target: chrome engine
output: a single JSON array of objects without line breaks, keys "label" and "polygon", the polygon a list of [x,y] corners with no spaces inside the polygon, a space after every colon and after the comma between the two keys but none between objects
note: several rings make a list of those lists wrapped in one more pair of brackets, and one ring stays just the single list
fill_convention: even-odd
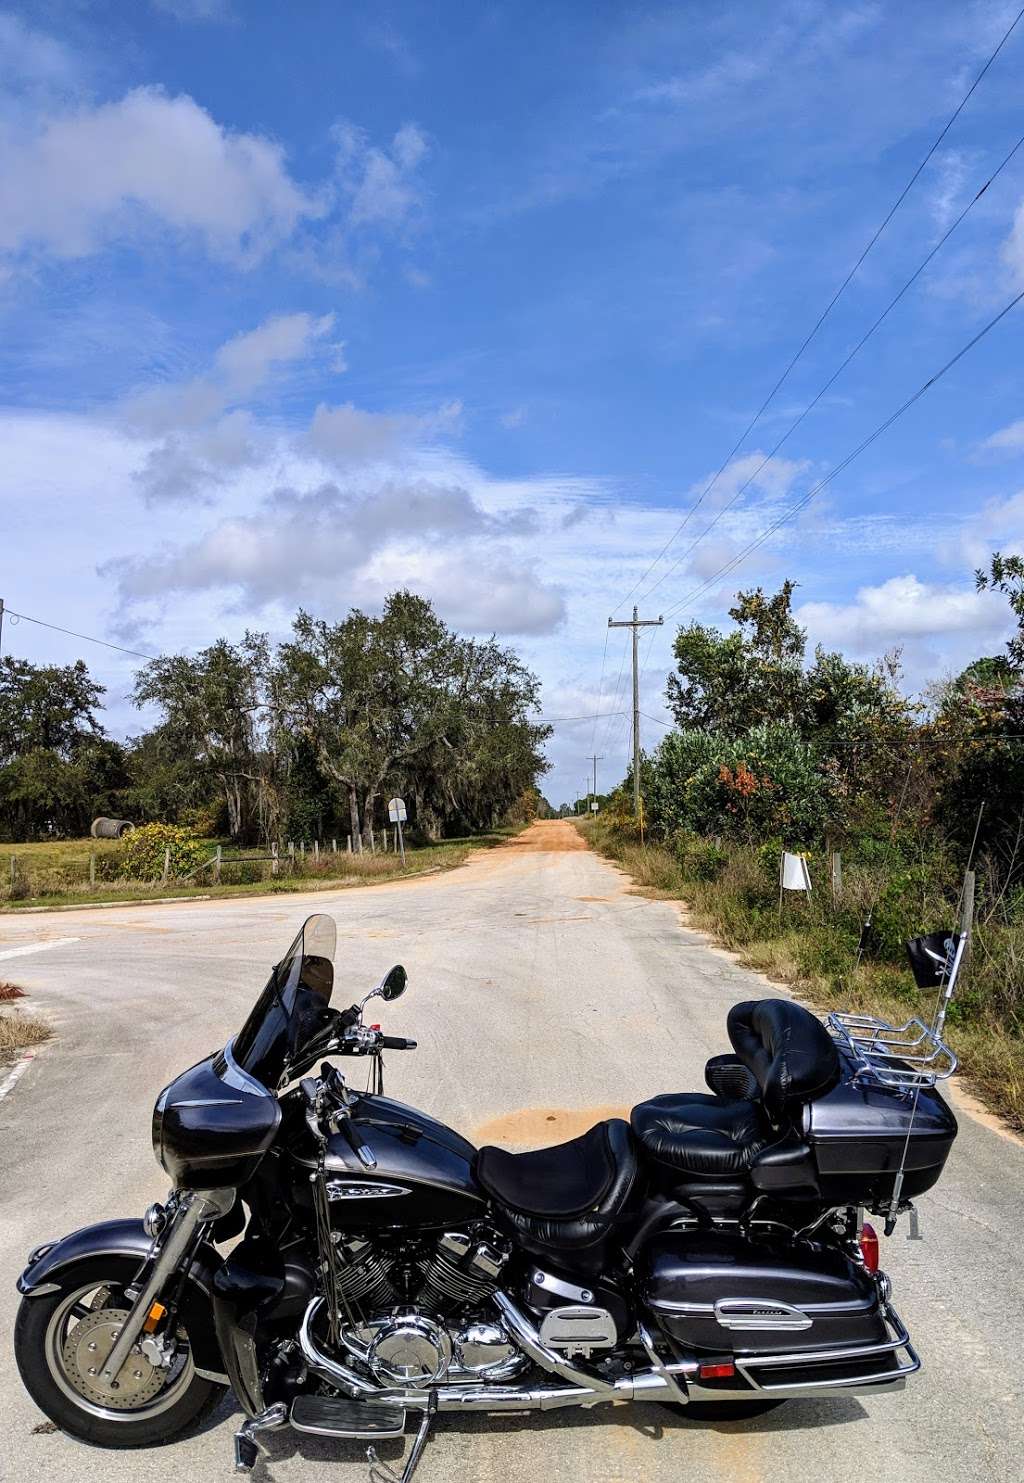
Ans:
[{"label": "chrome engine", "polygon": [[507,1380],[530,1364],[501,1324],[483,1309],[488,1299],[497,1288],[510,1252],[500,1236],[483,1225],[471,1230],[451,1231],[418,1247],[394,1248],[362,1238],[343,1239],[336,1244],[336,1282],[342,1321],[338,1332],[343,1345],[383,1386],[424,1387],[443,1381],[450,1383]]}]

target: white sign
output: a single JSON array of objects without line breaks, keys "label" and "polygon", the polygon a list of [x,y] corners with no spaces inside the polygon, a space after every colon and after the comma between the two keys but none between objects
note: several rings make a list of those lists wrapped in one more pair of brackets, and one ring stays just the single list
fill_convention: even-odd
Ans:
[{"label": "white sign", "polygon": [[811,892],[811,883],[807,863],[803,856],[784,851],[782,856],[781,869],[781,889]]},{"label": "white sign", "polygon": [[390,800],[388,804],[388,812],[389,820],[394,823],[399,823],[407,821],[407,813],[406,806],[403,799],[397,797]]},{"label": "white sign", "polygon": [[599,812],[599,803],[596,801],[592,801],[590,807],[592,812]]}]

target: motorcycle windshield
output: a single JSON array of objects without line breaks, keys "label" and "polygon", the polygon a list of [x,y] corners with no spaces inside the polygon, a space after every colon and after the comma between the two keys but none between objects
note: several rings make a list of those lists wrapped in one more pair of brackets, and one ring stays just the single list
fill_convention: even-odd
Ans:
[{"label": "motorcycle windshield", "polygon": [[315,1035],[326,1025],[333,986],[337,930],[333,918],[324,914],[310,915],[282,959],[272,971],[267,984],[246,1021],[232,1043],[232,1054],[238,1065],[270,1090],[278,1089],[287,1064],[296,1062]]}]

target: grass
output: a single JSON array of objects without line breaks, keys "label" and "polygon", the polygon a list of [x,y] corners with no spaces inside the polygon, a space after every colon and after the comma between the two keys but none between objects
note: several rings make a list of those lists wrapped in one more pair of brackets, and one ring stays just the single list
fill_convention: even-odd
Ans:
[{"label": "grass", "polygon": [[[0,1014],[0,1065],[15,1052],[50,1038],[52,1032],[47,1024],[42,1020],[15,1011]],[[7,982],[0,982],[0,1002],[9,1002],[24,997],[24,991],[15,985]]]},{"label": "grass", "polygon": [[[819,1010],[846,1008],[883,1016],[899,1025],[915,1014],[930,1021],[935,995],[918,990],[909,969],[894,959],[856,962],[859,926],[868,905],[878,898],[879,877],[844,869],[844,903],[836,911],[826,890],[812,894],[811,901],[786,899],[780,917],[775,884],[767,880],[756,851],[738,846],[719,851],[705,845],[681,856],[661,844],[641,844],[607,818],[582,822],[577,826],[596,850],[619,863],[645,896],[683,901],[691,923],[737,954],[742,963],[789,987]],[[972,956],[947,1019],[946,1036],[958,1056],[962,1081],[1014,1129],[1024,1132],[1024,927],[989,922],[978,925],[972,943]],[[911,904],[905,936],[940,925],[949,908],[924,896]],[[709,859],[715,863],[716,879],[700,879],[698,873]]]},{"label": "grass", "polygon": [[[92,886],[87,876],[90,852],[109,853],[118,850],[117,842],[88,839],[0,846],[0,912],[21,908],[160,900],[169,897],[212,897],[294,893],[351,887],[410,877],[428,871],[454,869],[473,852],[500,844],[516,833],[517,829],[500,829],[489,833],[406,849],[406,866],[394,852],[354,854],[322,852],[316,861],[310,851],[296,860],[295,873],[273,877],[270,862],[246,859],[256,851],[224,851],[221,885],[210,882],[208,870],[189,882],[172,879],[165,883],[98,879]],[[15,856],[18,891],[12,899],[8,861],[9,856]],[[282,857],[281,870],[289,869],[288,861]]]}]

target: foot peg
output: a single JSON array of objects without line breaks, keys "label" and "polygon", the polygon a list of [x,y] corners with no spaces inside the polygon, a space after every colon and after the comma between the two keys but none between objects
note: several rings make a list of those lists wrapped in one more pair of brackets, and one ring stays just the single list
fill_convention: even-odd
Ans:
[{"label": "foot peg", "polygon": [[234,1437],[235,1464],[234,1469],[236,1474],[247,1474],[253,1472],[263,1448],[256,1438],[260,1432],[276,1429],[286,1423],[288,1414],[285,1405],[281,1403],[275,1403],[258,1415],[245,1422]]},{"label": "foot peg", "polygon": [[436,1397],[432,1396],[423,1415],[408,1458],[402,1471],[398,1473],[387,1464],[380,1461],[373,1445],[367,1448],[367,1458],[369,1465],[369,1483],[410,1483],[420,1460],[437,1408]]}]

